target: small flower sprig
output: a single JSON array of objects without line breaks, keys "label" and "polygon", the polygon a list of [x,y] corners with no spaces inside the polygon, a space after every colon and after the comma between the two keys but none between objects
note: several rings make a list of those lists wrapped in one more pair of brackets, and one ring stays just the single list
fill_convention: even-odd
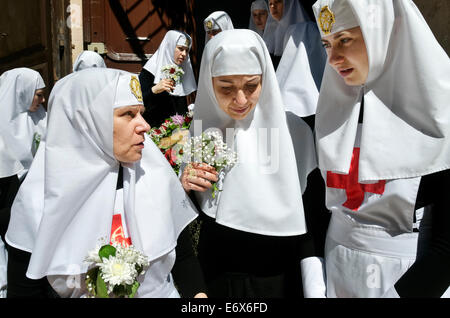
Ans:
[{"label": "small flower sprig", "polygon": [[[226,144],[223,141],[221,134],[217,131],[208,131],[199,136],[191,137],[185,144],[183,148],[183,161],[187,163],[190,162],[194,162],[205,163],[212,166],[221,176],[226,169],[231,169],[238,161],[238,157],[237,153],[228,148]],[[215,198],[217,192],[222,191],[216,183],[212,183],[212,198]]]},{"label": "small flower sprig", "polygon": [[141,284],[136,280],[139,276],[145,274],[145,268],[149,266],[149,262],[147,257],[131,245],[127,246],[116,243],[110,245],[98,246],[87,255],[86,262],[94,263],[94,266],[88,270],[85,281],[88,291],[90,297],[95,298],[133,298]]},{"label": "small flower sprig", "polygon": [[177,65],[173,64],[169,65],[167,65],[162,67],[161,72],[163,74],[163,78],[173,80],[175,84],[180,84],[182,80],[184,73],[183,69]]}]

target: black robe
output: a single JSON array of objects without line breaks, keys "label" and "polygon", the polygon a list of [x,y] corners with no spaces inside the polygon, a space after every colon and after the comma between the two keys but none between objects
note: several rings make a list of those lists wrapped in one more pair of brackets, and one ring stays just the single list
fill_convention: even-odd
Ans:
[{"label": "black robe", "polygon": [[149,123],[151,127],[159,127],[168,118],[176,114],[185,115],[188,111],[187,96],[174,96],[165,91],[155,95],[151,89],[154,85],[154,75],[145,69],[142,69],[139,78],[141,85],[143,96],[144,105],[146,109],[144,115],[144,119]]}]

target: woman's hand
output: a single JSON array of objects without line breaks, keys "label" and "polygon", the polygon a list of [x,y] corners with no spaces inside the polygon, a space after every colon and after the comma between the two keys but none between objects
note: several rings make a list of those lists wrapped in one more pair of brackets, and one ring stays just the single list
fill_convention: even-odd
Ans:
[{"label": "woman's hand", "polygon": [[187,165],[183,172],[181,179],[182,185],[186,192],[190,192],[192,190],[202,192],[204,192],[213,187],[212,186],[211,182],[218,182],[218,174],[214,168],[209,165],[202,163],[192,163]]},{"label": "woman's hand", "polygon": [[170,93],[171,91],[172,93],[175,87],[175,86],[174,82],[170,79],[162,79],[159,83],[152,87],[152,91],[154,94],[158,94],[163,92],[166,91]]}]

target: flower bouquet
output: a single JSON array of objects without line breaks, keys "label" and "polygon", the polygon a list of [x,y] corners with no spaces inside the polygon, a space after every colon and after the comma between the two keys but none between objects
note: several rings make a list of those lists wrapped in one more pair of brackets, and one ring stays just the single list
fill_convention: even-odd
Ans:
[{"label": "flower bouquet", "polygon": [[182,76],[184,75],[184,72],[182,68],[174,64],[172,65],[167,65],[163,67],[162,66],[161,72],[163,76],[164,79],[168,79],[172,80],[175,84],[180,84],[182,80]]},{"label": "flower bouquet", "polygon": [[90,298],[133,298],[135,295],[140,285],[136,278],[145,273],[144,268],[149,266],[148,257],[133,247],[132,245],[128,246],[116,243],[104,245],[95,249],[88,254],[86,261],[94,264],[94,266],[88,270],[86,277],[86,284]]},{"label": "flower bouquet", "polygon": [[[222,135],[217,131],[208,131],[199,136],[190,138],[185,144],[183,148],[183,162],[198,162],[205,163],[213,167],[219,174],[219,180],[223,179],[224,175],[226,169],[230,169],[237,163],[238,159],[237,153],[226,147],[228,146],[223,142]],[[217,184],[219,182],[212,183],[212,197],[215,198],[217,192],[222,191]]]},{"label": "flower bouquet", "polygon": [[165,121],[160,127],[151,129],[148,133],[151,138],[161,151],[169,162],[176,174],[178,174],[182,160],[183,152],[183,146],[186,141],[189,131],[190,124],[194,113],[190,110],[185,116],[177,114],[165,120]]}]

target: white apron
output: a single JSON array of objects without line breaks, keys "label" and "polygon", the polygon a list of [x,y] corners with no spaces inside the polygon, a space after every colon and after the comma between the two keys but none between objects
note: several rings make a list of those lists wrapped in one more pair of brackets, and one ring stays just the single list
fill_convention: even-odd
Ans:
[{"label": "white apron", "polygon": [[[413,226],[419,227],[422,215],[414,211],[418,191],[421,177],[405,179],[384,180],[371,184],[366,184],[359,187],[344,187],[341,183],[347,176],[321,171],[327,184],[326,197],[326,204],[332,215],[328,229],[325,250],[327,297],[343,297],[347,298],[356,297],[366,298],[373,297],[381,297],[390,289],[416,260],[419,232],[413,232]],[[357,181],[358,160],[354,166],[352,158],[352,164],[349,175],[355,177],[353,184]],[[359,124],[355,149],[359,146],[361,131]],[[358,150],[354,150],[354,159],[358,156]],[[414,225],[414,213],[416,213],[416,222]]]}]

